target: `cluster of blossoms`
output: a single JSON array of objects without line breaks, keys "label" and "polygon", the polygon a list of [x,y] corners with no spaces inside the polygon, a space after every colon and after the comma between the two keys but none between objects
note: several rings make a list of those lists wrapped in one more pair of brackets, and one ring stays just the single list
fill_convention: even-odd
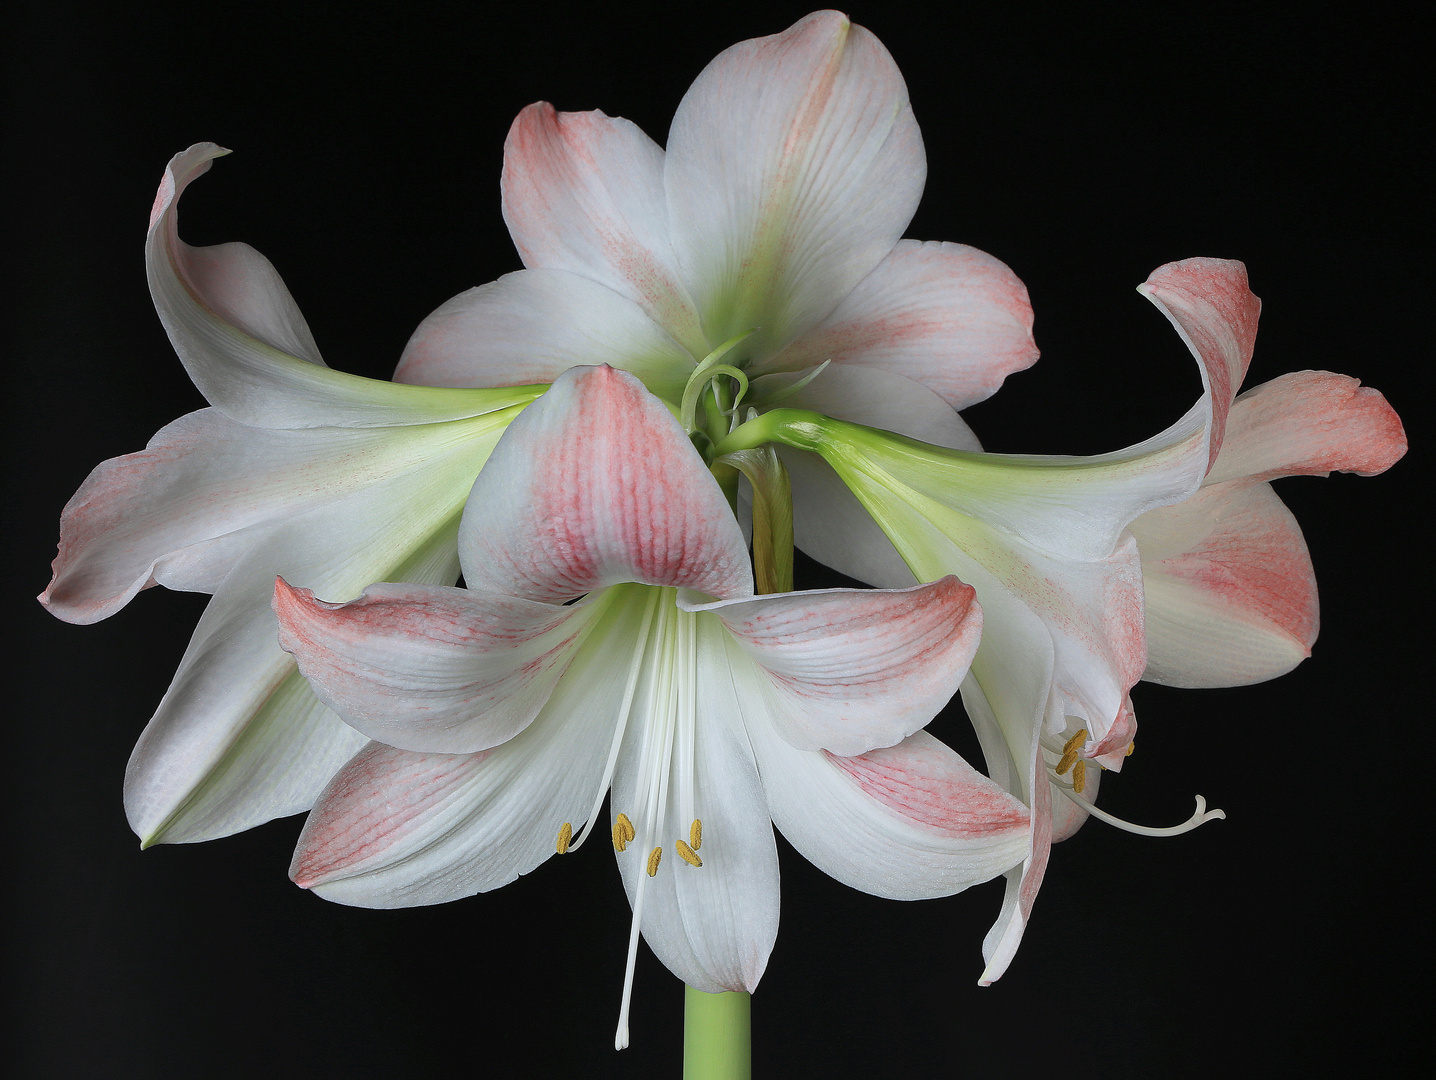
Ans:
[{"label": "cluster of blossoms", "polygon": [[[625,120],[531,105],[512,125],[502,177],[504,215],[527,268],[446,302],[415,331],[391,383],[330,370],[277,272],[245,244],[192,248],[178,239],[177,206],[184,189],[226,151],[200,143],[171,160],[152,211],[146,257],[154,303],[183,364],[211,405],[162,429],[144,451],[100,464],[65,509],[47,608],[73,623],[99,621],[151,584],[214,594],[172,684],[136,747],[124,782],[128,818],[145,845],[210,839],[309,810],[290,873],[297,883],[339,903],[388,908],[444,902],[498,887],[584,842],[610,799],[610,837],[632,907],[628,986],[639,933],[673,972],[700,991],[753,990],[776,938],[779,894],[774,828],[837,880],[882,897],[935,898],[1005,874],[1007,898],[985,945],[985,983],[1002,974],[1018,946],[1053,844],[1095,814],[1099,772],[1121,768],[1137,729],[1129,693],[1140,678],[1191,688],[1249,683],[1284,673],[1307,656],[1317,631],[1315,580],[1299,529],[1266,481],[1293,473],[1382,472],[1405,452],[1400,422],[1380,394],[1330,372],[1295,372],[1236,396],[1252,355],[1259,306],[1240,263],[1199,258],[1160,267],[1140,289],[1169,319],[1201,368],[1203,396],[1177,424],[1130,449],[1084,458],[987,455],[958,413],[1036,359],[1026,288],[1004,264],[967,246],[901,240],[925,183],[925,157],[900,74],[879,41],[833,12],[721,53],[682,99],[665,151]],[[959,691],[986,758],[981,772],[922,729]],[[875,589],[791,590],[792,544]]]}]

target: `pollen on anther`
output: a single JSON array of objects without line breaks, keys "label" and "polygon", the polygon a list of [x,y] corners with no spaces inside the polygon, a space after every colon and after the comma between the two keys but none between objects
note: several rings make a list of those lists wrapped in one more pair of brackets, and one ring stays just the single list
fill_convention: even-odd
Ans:
[{"label": "pollen on anther", "polygon": [[1072,771],[1073,790],[1078,794],[1083,793],[1085,786],[1085,764],[1082,760],[1076,761]]},{"label": "pollen on anther", "polygon": [[1081,729],[1070,738],[1063,746],[1063,753],[1064,757],[1069,754],[1075,755],[1080,747],[1088,737],[1088,733],[1086,729]]},{"label": "pollen on anther", "polygon": [[689,839],[688,843],[690,848],[695,851],[701,847],[702,833],[702,824],[700,819],[695,819],[690,827]]},{"label": "pollen on anther", "polygon": [[1130,757],[1134,753],[1135,747],[1135,741],[1128,743],[1124,756]]},{"label": "pollen on anther", "polygon": [[689,844],[684,842],[681,838],[675,841],[675,847],[677,852],[682,859],[690,865],[701,868],[703,864],[701,858],[697,855]]},{"label": "pollen on anther", "polygon": [[662,847],[656,847],[649,853],[647,864],[647,870],[648,876],[652,877],[656,875],[662,855]]},{"label": "pollen on anther", "polygon": [[1065,775],[1068,770],[1072,768],[1074,764],[1079,764],[1077,751],[1067,751],[1061,758],[1055,767],[1055,772],[1057,776]]},{"label": "pollen on anther", "polygon": [[566,854],[569,848],[572,838],[572,826],[570,822],[565,822],[561,827],[558,833],[556,848],[558,855]]}]

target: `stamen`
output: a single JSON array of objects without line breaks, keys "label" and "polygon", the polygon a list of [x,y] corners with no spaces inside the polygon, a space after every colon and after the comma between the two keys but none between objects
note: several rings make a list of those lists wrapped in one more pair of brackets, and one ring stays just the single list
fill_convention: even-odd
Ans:
[{"label": "stamen", "polygon": [[561,827],[558,833],[556,848],[559,855],[566,854],[569,848],[572,837],[572,826],[570,822],[565,822]]},{"label": "stamen", "polygon": [[[694,851],[690,845],[681,839],[678,839],[675,843],[675,847],[679,856],[690,865],[701,868],[703,864],[701,859]],[[659,849],[655,849],[655,853],[659,851]]]},{"label": "stamen", "polygon": [[625,814],[620,813],[612,828],[612,837],[615,850],[621,853],[626,849],[627,844],[633,840],[636,834],[631,822]]},{"label": "stamen", "polygon": [[649,877],[653,877],[656,875],[661,859],[663,849],[659,846],[653,848],[648,857],[647,864],[647,872]]},{"label": "stamen", "polygon": [[1073,769],[1073,788],[1076,793],[1081,794],[1085,788],[1085,763],[1081,760],[1076,760]]},{"label": "stamen", "polygon": [[1129,757],[1134,753],[1135,747],[1135,741],[1129,743],[1126,749],[1124,756]]},{"label": "stamen", "polygon": [[1063,749],[1064,755],[1070,753],[1076,753],[1088,737],[1088,733],[1086,729],[1081,729],[1065,742]]},{"label": "stamen", "polygon": [[1074,751],[1070,751],[1063,754],[1061,758],[1055,767],[1055,773],[1059,776],[1065,775],[1078,761],[1078,754]]},{"label": "stamen", "polygon": [[1210,820],[1225,819],[1225,812],[1219,809],[1207,811],[1204,797],[1196,795],[1196,809],[1192,817],[1178,825],[1165,828],[1141,826],[1128,822],[1109,813],[1071,791],[1064,785],[1055,785],[1065,796],[1096,818],[1125,831],[1140,835],[1158,837],[1179,835],[1191,831]]},{"label": "stamen", "polygon": [[[1078,760],[1081,748],[1087,738],[1088,733],[1086,729],[1081,729],[1064,743],[1060,760],[1055,769],[1056,775],[1064,775],[1076,764],[1080,764]],[[1078,790],[1082,790],[1079,785]]]},{"label": "stamen", "polygon": [[701,847],[702,835],[702,825],[701,820],[695,818],[690,827],[689,840],[689,846],[695,851]]}]

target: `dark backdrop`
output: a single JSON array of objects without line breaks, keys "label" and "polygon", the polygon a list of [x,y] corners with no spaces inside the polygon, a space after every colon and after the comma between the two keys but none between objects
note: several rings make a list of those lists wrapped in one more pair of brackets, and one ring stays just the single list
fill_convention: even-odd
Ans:
[{"label": "dark backdrop", "polygon": [[[784,847],[784,923],[753,1013],[760,1076],[1034,1076],[1097,1069],[1106,1077],[1198,1076],[1236,1065],[1283,1074],[1358,1064],[1394,1075],[1411,1060],[1412,982],[1426,967],[1430,920],[1424,889],[1429,728],[1428,546],[1415,524],[1427,496],[1424,409],[1431,291],[1428,132],[1417,125],[1417,44],[1432,28],[1364,4],[1336,21],[1188,4],[1065,12],[948,4],[939,16],[875,3],[851,11],[887,44],[906,75],[931,162],[926,196],[908,235],[970,242],[1005,259],[1030,286],[1044,359],[968,416],[993,450],[1088,453],[1125,446],[1172,421],[1198,393],[1194,366],[1162,317],[1132,290],[1161,262],[1199,254],[1243,259],[1266,306],[1250,384],[1307,366],[1349,373],[1385,391],[1405,417],[1416,449],[1384,478],[1289,479],[1278,487],[1305,527],[1323,588],[1324,628],[1313,658],[1288,677],[1253,689],[1195,692],[1138,687],[1139,753],[1102,791],[1110,810],[1153,824],[1184,819],[1197,792],[1230,816],[1180,840],[1142,840],[1093,822],[1056,850],[1020,956],[998,986],[977,989],[981,937],[1000,904],[1000,884],[941,901],[900,905],[835,885]],[[297,818],[214,843],[139,851],[119,805],[124,760],[177,662],[204,598],[154,589],[97,627],[61,625],[29,599],[45,585],[61,505],[99,459],[139,449],[158,426],[202,403],[173,356],[148,300],[141,257],[146,216],[165,161],[190,143],[209,138],[235,149],[185,200],[185,236],[197,244],[246,239],[280,267],[333,367],[385,377],[416,322],[448,296],[520,266],[499,216],[497,181],[506,126],[533,99],[629,117],[660,140],[688,81],[724,46],[785,28],[807,7],[390,5],[92,5],[24,4],[6,38],[9,311],[6,623],[12,626],[5,782],[13,1075],[40,1077],[461,1076],[676,1076],[682,987],[647,953],[640,959],[631,1050],[611,1051],[629,912],[611,859],[593,847],[490,895],[425,911],[369,912],[327,905],[285,880]],[[970,749],[956,710],[936,730]]]}]

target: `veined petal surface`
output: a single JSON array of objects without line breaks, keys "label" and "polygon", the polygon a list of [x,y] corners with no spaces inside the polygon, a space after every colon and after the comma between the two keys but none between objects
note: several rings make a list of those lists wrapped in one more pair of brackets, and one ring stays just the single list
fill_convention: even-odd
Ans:
[{"label": "veined petal surface", "polygon": [[505,220],[526,267],[563,269],[598,282],[638,304],[653,320],[699,357],[707,353],[697,313],[678,272],[669,239],[663,150],[631,122],[599,112],[559,112],[544,101],[521,110],[506,140],[501,187]]},{"label": "veined petal surface", "polygon": [[889,254],[910,220],[925,182],[926,160],[901,74],[877,38],[836,11],[811,14],[781,34],[739,43],[719,55],[698,77],[680,104],[670,131],[664,177],[674,249],[712,346],[757,327],[761,329],[745,344],[751,355],[772,355],[826,318],[845,295]]},{"label": "veined petal surface", "polygon": [[466,582],[472,588],[547,602],[561,602],[606,585],[631,581],[684,587],[718,598],[752,595],[753,581],[745,546],[735,518],[716,482],[668,409],[633,376],[609,367],[577,368],[560,377],[540,403],[514,422],[472,489],[460,533],[460,557]]}]

